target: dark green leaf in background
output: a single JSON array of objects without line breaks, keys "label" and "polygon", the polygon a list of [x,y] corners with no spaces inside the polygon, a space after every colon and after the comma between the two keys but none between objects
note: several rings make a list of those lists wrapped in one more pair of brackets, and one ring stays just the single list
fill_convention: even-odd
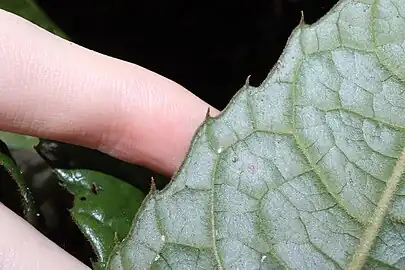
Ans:
[{"label": "dark green leaf in background", "polygon": [[85,169],[94,171],[98,171],[125,181],[133,185],[146,194],[148,193],[151,188],[151,178],[155,178],[156,188],[160,189],[164,188],[169,181],[168,178],[137,165],[116,159],[99,151],[65,143],[41,139],[39,143],[35,148],[40,155],[54,168],[63,169]]},{"label": "dark green leaf in background", "polygon": [[35,3],[34,1],[30,0],[0,0],[0,8],[20,16],[45,29],[61,37],[66,38],[66,36],[50,19]]},{"label": "dark green leaf in background", "polygon": [[40,155],[54,168],[62,183],[74,196],[73,207],[70,212],[77,225],[92,245],[99,262],[93,265],[95,269],[105,269],[105,263],[115,244],[121,241],[128,232],[135,216],[145,196],[150,189],[151,177],[157,177],[160,181],[160,185],[164,185],[168,180],[141,167],[115,159],[98,151],[78,146],[47,140],[41,140],[35,148]]},{"label": "dark green leaf in background", "polygon": [[71,211],[72,216],[80,229],[90,242],[97,256],[99,266],[104,267],[108,257],[116,243],[122,240],[129,230],[133,219],[144,198],[144,194],[133,186],[123,181],[108,175],[99,172],[87,170],[74,170],[54,169],[59,177],[63,186],[67,188],[74,196],[74,205]]},{"label": "dark green leaf in background", "polygon": [[15,212],[19,214],[34,226],[36,225],[39,217],[30,189],[25,181],[21,172],[12,157],[6,145],[0,140],[0,201],[10,208]]},{"label": "dark green leaf in background", "polygon": [[34,146],[38,144],[39,143],[39,139],[37,138],[25,135],[17,134],[8,132],[0,131],[0,140],[1,140],[5,143],[6,143],[9,148],[15,150],[20,150],[24,149],[25,150],[34,151]]}]

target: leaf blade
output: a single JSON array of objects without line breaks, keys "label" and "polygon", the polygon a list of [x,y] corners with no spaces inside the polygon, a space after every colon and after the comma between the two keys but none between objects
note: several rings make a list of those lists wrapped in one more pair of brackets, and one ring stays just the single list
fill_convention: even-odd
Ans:
[{"label": "leaf blade", "polygon": [[[404,22],[403,1],[344,1],[339,2],[322,20],[311,26],[301,24],[293,33],[280,60],[263,83],[257,88],[246,86],[235,96],[219,118],[206,120],[195,136],[190,150],[180,170],[167,188],[148,197],[128,236],[110,257],[109,269],[166,268],[189,269],[191,261],[203,269],[229,268],[248,269],[262,269],[268,259],[279,268],[306,269],[339,269],[348,267],[365,232],[365,228],[387,186],[387,182],[405,145],[405,100],[403,94],[405,87],[402,76],[405,57],[401,49],[405,37],[400,27]],[[392,206],[382,224],[366,262],[367,269],[404,269],[405,263],[404,185],[401,181],[392,202]],[[390,18],[392,23],[384,24],[384,20],[375,18]],[[379,31],[395,26],[395,31]],[[151,239],[144,239],[143,234],[149,235]],[[380,42],[382,33],[385,43]]]},{"label": "leaf blade", "polygon": [[34,146],[38,144],[39,142],[38,138],[33,137],[25,135],[18,134],[1,131],[0,132],[0,140],[1,140],[7,144],[11,149],[15,149],[22,150],[20,149],[29,150],[34,150]]},{"label": "leaf blade", "polygon": [[144,197],[143,193],[129,184],[114,177],[96,171],[72,169],[54,169],[64,187],[75,196],[73,208],[70,211],[73,218],[82,232],[90,242],[95,252],[98,260],[94,267],[104,267],[108,257],[115,245],[122,240],[129,230],[132,220],[141,204]]},{"label": "leaf blade", "polygon": [[[39,214],[36,207],[31,191],[26,182],[20,170],[14,161],[6,145],[0,140],[0,182],[1,188],[4,188],[6,190],[0,190],[0,195],[6,196],[4,195],[11,196],[12,199],[14,190],[7,190],[13,186],[9,181],[11,180],[15,183],[15,187],[18,191],[21,204],[21,214],[24,219],[28,221],[31,225],[36,226],[38,221]],[[15,212],[20,213],[19,209],[17,209],[11,205],[10,206]],[[8,202],[7,199],[5,203],[10,203],[15,204],[15,202]]]}]

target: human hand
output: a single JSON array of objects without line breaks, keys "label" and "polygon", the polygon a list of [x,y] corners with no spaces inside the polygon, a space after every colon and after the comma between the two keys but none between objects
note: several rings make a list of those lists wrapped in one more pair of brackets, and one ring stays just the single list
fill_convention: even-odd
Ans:
[{"label": "human hand", "polygon": [[[211,115],[218,115],[217,111],[177,84],[138,66],[95,53],[57,37],[12,14],[0,10],[0,130],[15,132],[76,144],[99,150],[118,158],[145,166],[170,176],[179,166],[185,155],[194,132],[202,122],[209,107]],[[65,252],[0,203],[0,269],[14,270],[19,269],[41,270],[54,269],[87,269],[87,267]]]}]

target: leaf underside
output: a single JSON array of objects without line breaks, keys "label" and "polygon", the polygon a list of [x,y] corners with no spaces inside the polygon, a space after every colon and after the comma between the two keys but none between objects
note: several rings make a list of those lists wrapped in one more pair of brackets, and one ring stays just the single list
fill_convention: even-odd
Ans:
[{"label": "leaf underside", "polygon": [[[235,96],[221,116],[215,119],[209,117],[196,134],[186,160],[170,185],[162,191],[149,194],[135,219],[130,233],[110,257],[108,269],[347,269],[361,240],[374,222],[373,214],[405,144],[405,39],[405,0],[355,1],[343,0],[321,20],[312,26],[301,24],[293,33],[281,58],[261,86],[255,88],[247,85]],[[364,269],[405,269],[405,187],[402,181],[395,190],[383,223],[372,237],[373,245],[367,256]]]}]

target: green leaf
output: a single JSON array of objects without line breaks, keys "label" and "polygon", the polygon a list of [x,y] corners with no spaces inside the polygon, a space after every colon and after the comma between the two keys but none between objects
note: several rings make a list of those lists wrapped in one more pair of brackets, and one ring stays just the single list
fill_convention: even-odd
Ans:
[{"label": "green leaf", "polygon": [[115,177],[131,184],[146,194],[148,193],[151,188],[151,178],[155,178],[156,187],[161,190],[169,181],[169,179],[137,165],[122,161],[96,150],[74,145],[48,140],[41,139],[39,143],[35,148],[42,158],[53,168],[66,169],[78,169],[76,168],[98,171]]},{"label": "green leaf", "polygon": [[0,140],[1,140],[7,144],[10,149],[23,149],[30,150],[34,151],[34,146],[38,144],[39,143],[39,139],[37,138],[25,135],[17,134],[8,132],[0,131]]},{"label": "green leaf", "polygon": [[[100,269],[105,268],[105,262],[115,243],[114,238],[120,241],[128,232],[132,221],[143,199],[150,189],[151,177],[158,180],[158,187],[166,186],[168,180],[139,166],[118,160],[112,157],[95,150],[69,144],[53,141],[41,139],[39,144],[35,148],[40,155],[54,170],[58,174],[62,181],[75,196],[75,202],[74,207],[71,212],[78,225],[81,230],[92,244],[100,263],[94,265],[95,269]],[[89,220],[82,217],[76,218],[75,214],[78,208],[84,205],[91,208],[97,207],[97,213],[103,213],[110,218],[105,222],[107,231],[96,222],[89,224]],[[72,187],[70,183],[75,175],[75,172],[80,174],[84,171],[90,173],[89,177],[82,179]],[[98,187],[102,187],[102,193],[94,194],[93,190],[93,182]],[[112,226],[118,226],[122,231],[116,235]],[[85,201],[81,201],[81,191],[87,194]],[[118,218],[119,222],[109,222],[114,218]],[[89,197],[95,200],[88,205]],[[101,184],[100,179],[106,182]],[[145,191],[143,193],[138,190]]]},{"label": "green leaf", "polygon": [[66,36],[52,21],[35,3],[34,1],[30,0],[0,0],[0,8],[20,16],[45,29],[61,37],[66,38]]},{"label": "green leaf", "polygon": [[78,170],[54,169],[59,177],[63,186],[74,195],[74,206],[70,211],[73,218],[80,229],[90,242],[96,254],[98,261],[95,267],[105,267],[106,261],[114,246],[125,237],[129,230],[133,219],[144,198],[144,194],[131,185],[114,177],[99,172],[88,170]]},{"label": "green leaf", "polygon": [[[34,226],[37,224],[39,216],[30,189],[27,185],[20,170],[13,159],[6,145],[0,140],[0,200],[15,212],[19,214]],[[21,201],[21,205],[16,205],[16,201]]]},{"label": "green leaf", "polygon": [[402,150],[405,144],[405,0],[356,1],[342,0],[321,21],[311,26],[302,23],[294,30],[279,61],[260,87],[245,86],[232,100],[220,117],[213,119],[208,117],[193,139],[192,146],[181,168],[172,181],[163,191],[153,192],[147,196],[128,235],[112,254],[107,265],[110,269],[359,269],[364,265],[364,269],[405,269],[405,187],[401,176],[404,169]]}]

